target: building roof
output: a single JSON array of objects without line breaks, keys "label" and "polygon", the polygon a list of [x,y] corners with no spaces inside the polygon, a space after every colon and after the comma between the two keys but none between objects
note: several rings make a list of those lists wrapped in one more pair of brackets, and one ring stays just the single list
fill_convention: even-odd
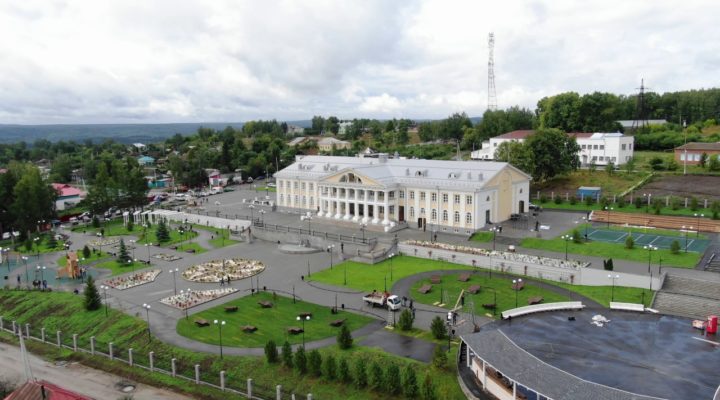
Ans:
[{"label": "building roof", "polygon": [[648,125],[662,125],[667,123],[668,122],[664,119],[652,119],[643,121],[629,120],[619,120],[615,122],[617,122],[624,128],[632,128],[634,124],[640,124],[643,122],[647,122]]},{"label": "building roof", "polygon": [[342,144],[349,144],[349,142],[337,139],[333,137],[325,137],[318,142],[318,145],[323,145]]},{"label": "building roof", "polygon": [[720,142],[707,143],[701,142],[690,142],[676,148],[676,150],[684,150],[705,151],[720,151]]},{"label": "building roof", "polygon": [[68,197],[79,196],[83,194],[81,190],[71,186],[67,184],[59,183],[52,183],[53,188],[58,192],[58,197]]},{"label": "building roof", "polygon": [[299,145],[300,144],[308,138],[304,136],[300,136],[300,137],[293,138],[292,140],[288,142],[288,145],[291,146]]},{"label": "building roof", "polygon": [[618,389],[587,381],[544,362],[519,347],[499,329],[492,329],[462,336],[462,340],[471,348],[473,352],[507,377],[550,398],[558,400],[631,400],[652,399],[656,398],[631,393]]},{"label": "building roof", "polygon": [[[45,381],[28,381],[5,398],[5,400],[91,400],[91,398],[70,391]],[[42,387],[44,387],[46,396],[43,398],[42,391]]]},{"label": "building roof", "polygon": [[495,138],[506,139],[525,139],[535,133],[535,130],[515,130],[498,136]]},{"label": "building roof", "polygon": [[507,168],[515,170],[530,179],[530,176],[505,162],[486,162],[388,158],[386,154],[378,158],[327,156],[296,156],[296,162],[278,172],[274,176],[281,179],[302,179],[318,181],[346,170],[351,170],[375,181],[386,187],[400,184],[418,187],[440,187],[444,188],[455,187],[462,188],[466,190],[471,189],[481,188],[500,171]]}]

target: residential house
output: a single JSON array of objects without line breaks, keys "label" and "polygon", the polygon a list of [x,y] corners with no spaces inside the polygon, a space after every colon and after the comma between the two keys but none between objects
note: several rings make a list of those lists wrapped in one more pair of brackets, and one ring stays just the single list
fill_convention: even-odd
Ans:
[{"label": "residential house", "polygon": [[703,153],[709,156],[707,157],[720,155],[720,142],[702,143],[704,142],[690,142],[676,148],[674,150],[675,159],[678,164],[687,165],[694,165],[699,164]]},{"label": "residential house", "polygon": [[330,152],[334,150],[349,149],[353,146],[350,142],[337,139],[333,137],[326,137],[318,141],[318,147],[321,152]]},{"label": "residential house", "polygon": [[59,211],[67,208],[71,208],[78,204],[84,197],[86,195],[79,189],[74,187],[67,184],[59,183],[52,183],[52,187],[55,189],[58,194],[55,204],[55,208]]}]

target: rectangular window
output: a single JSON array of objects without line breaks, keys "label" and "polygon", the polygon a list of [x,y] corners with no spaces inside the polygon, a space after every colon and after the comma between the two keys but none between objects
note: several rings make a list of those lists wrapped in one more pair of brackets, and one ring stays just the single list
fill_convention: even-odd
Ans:
[{"label": "rectangular window", "polygon": [[437,194],[433,192],[431,195],[431,200],[432,202],[436,202],[437,200]]},{"label": "rectangular window", "polygon": [[405,192],[406,191],[402,190],[397,193],[399,193],[399,197],[400,199],[404,199],[405,197]]},{"label": "rectangular window", "polygon": [[460,213],[456,211],[454,214],[454,223],[459,223],[460,221]]},{"label": "rectangular window", "polygon": [[389,206],[389,215],[393,215],[395,214],[394,209],[396,207],[392,206]]},{"label": "rectangular window", "polygon": [[442,195],[442,199],[443,203],[447,203],[448,201],[448,195],[447,193],[443,193]]},{"label": "rectangular window", "polygon": [[293,183],[293,188],[296,189],[298,188],[298,182],[296,181],[294,182]]},{"label": "rectangular window", "polygon": [[593,149],[596,150],[598,149],[598,145],[593,145]]},{"label": "rectangular window", "polygon": [[466,213],[466,224],[471,224],[472,222],[472,214],[470,213]]},{"label": "rectangular window", "polygon": [[420,210],[420,215],[423,216],[424,216],[425,212],[425,210],[426,209],[422,208]]},{"label": "rectangular window", "polygon": [[454,194],[454,203],[456,204],[460,204],[460,195],[456,194],[455,196]]},{"label": "rectangular window", "polygon": [[585,150],[587,147],[587,145],[583,144],[582,146],[581,144],[581,149]]},{"label": "rectangular window", "polygon": [[313,191],[314,187],[314,185],[315,184],[311,183],[309,185],[309,190],[312,191]]},{"label": "rectangular window", "polygon": [[600,147],[600,150],[604,150],[605,146],[603,145],[598,146]]},{"label": "rectangular window", "polygon": [[472,205],[473,199],[474,198],[470,195],[466,195],[466,205]]},{"label": "rectangular window", "polygon": [[681,161],[685,161],[685,153],[681,153],[680,155],[680,159]]},{"label": "rectangular window", "polygon": [[604,161],[604,156],[600,156],[599,159],[600,161]]},{"label": "rectangular window", "polygon": [[621,147],[621,148],[623,151],[626,150],[626,144],[622,144]]},{"label": "rectangular window", "polygon": [[415,193],[414,191],[410,191],[409,194],[409,198],[412,200],[416,199],[415,198]]},{"label": "rectangular window", "polygon": [[425,192],[420,192],[420,201],[424,201],[426,199]]},{"label": "rectangular window", "polygon": [[413,218],[414,216],[414,207],[410,207],[409,210],[409,214],[410,218]]},{"label": "rectangular window", "polygon": [[303,182],[301,184],[301,189],[304,190],[305,190],[306,186],[306,184],[307,183]]}]

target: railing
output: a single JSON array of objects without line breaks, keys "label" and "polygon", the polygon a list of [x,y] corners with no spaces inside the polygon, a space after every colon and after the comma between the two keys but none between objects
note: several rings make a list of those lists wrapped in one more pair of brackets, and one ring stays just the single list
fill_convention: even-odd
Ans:
[{"label": "railing", "polygon": [[314,237],[323,238],[327,240],[350,243],[374,245],[378,242],[376,237],[368,238],[358,237],[354,235],[350,236],[341,234],[327,232],[310,229],[305,229],[301,228],[275,224],[269,224],[261,221],[255,220],[252,227],[268,231],[290,233],[301,235],[306,235]]}]

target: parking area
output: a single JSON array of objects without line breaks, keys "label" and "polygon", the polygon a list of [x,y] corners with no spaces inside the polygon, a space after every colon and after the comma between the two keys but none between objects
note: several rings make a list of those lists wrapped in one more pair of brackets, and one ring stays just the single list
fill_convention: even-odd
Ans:
[{"label": "parking area", "polygon": [[588,231],[588,240],[612,243],[624,243],[629,235],[632,235],[635,245],[640,246],[652,245],[661,249],[670,249],[673,242],[678,241],[683,250],[687,247],[687,251],[698,252],[704,252],[709,245],[710,241],[706,239],[700,239],[689,237],[666,236],[649,233],[635,233],[593,228],[594,229]]}]

